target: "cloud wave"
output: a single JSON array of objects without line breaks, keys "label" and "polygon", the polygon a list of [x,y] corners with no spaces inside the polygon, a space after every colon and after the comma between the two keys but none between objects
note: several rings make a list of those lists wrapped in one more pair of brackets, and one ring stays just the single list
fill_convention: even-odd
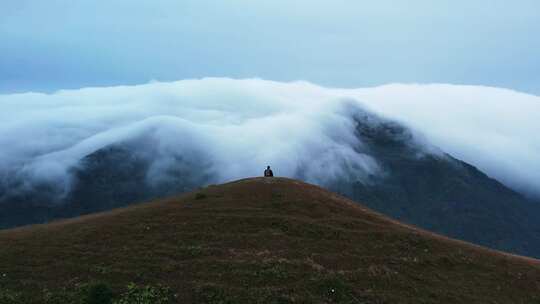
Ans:
[{"label": "cloud wave", "polygon": [[69,188],[69,168],[76,165],[85,156],[108,145],[147,138],[145,142],[155,159],[149,174],[156,177],[179,156],[195,161],[202,157],[210,163],[208,170],[217,182],[260,174],[267,164],[273,165],[280,176],[298,176],[300,170],[308,181],[323,183],[337,176],[347,175],[351,178],[362,179],[379,171],[375,156],[360,153],[358,149],[362,144],[355,135],[354,112],[366,108],[388,118],[400,121],[423,135],[427,141],[458,158],[470,163],[517,190],[540,197],[540,97],[495,88],[445,85],[388,85],[374,88],[348,89],[325,88],[305,82],[284,83],[254,79],[207,78],[172,82],[156,82],[143,85],[110,87],[60,91],[52,94],[33,93],[0,95],[0,169],[4,180],[21,174],[37,181],[60,181]]}]

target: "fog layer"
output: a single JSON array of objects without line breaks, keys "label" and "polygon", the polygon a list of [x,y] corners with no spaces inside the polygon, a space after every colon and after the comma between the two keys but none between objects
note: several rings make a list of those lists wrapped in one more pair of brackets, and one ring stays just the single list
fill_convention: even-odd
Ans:
[{"label": "fog layer", "polygon": [[164,83],[61,91],[51,94],[29,93],[0,96],[0,168],[4,183],[15,176],[26,178],[29,185],[42,182],[52,182],[69,191],[70,181],[69,170],[87,155],[108,145],[137,142],[141,151],[147,151],[153,160],[148,176],[149,182],[158,179],[181,158],[186,162],[206,163],[204,167],[216,183],[261,174],[266,165],[272,165],[277,176],[305,176],[308,181],[322,184],[338,175],[368,182],[370,174],[379,174],[376,157],[360,153],[362,144],[355,135],[354,113],[366,108],[388,118],[400,121],[424,136],[427,141],[458,158],[477,166],[486,173],[519,191],[540,197],[540,98],[507,90],[483,87],[440,85],[389,85],[380,87],[348,90],[325,88],[304,82],[282,83],[255,79],[237,80],[222,78],[210,78]]}]

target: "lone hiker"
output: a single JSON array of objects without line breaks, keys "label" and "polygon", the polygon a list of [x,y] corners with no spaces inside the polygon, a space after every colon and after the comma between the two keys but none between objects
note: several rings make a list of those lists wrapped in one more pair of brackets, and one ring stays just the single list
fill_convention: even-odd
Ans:
[{"label": "lone hiker", "polygon": [[267,177],[273,177],[273,172],[270,168],[270,166],[267,166],[266,170],[264,170],[264,176]]}]

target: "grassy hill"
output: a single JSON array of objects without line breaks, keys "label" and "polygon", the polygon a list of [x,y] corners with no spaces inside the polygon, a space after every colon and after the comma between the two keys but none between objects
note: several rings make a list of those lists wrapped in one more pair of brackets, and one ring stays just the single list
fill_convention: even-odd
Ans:
[{"label": "grassy hill", "polygon": [[0,303],[75,303],[92,292],[110,289],[117,300],[131,293],[169,295],[178,303],[540,303],[540,262],[533,259],[510,255],[429,233],[389,219],[358,204],[315,186],[284,178],[254,178],[206,188],[181,196],[63,221],[0,231]]}]

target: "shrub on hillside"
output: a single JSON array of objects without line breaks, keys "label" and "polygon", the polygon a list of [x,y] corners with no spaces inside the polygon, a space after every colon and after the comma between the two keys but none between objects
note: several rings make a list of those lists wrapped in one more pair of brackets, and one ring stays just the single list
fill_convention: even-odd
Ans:
[{"label": "shrub on hillside", "polygon": [[83,303],[88,304],[108,304],[112,303],[113,295],[111,288],[107,285],[103,283],[98,283],[96,284],[92,284],[87,287],[86,294],[84,298]]},{"label": "shrub on hillside", "polygon": [[5,304],[14,304],[21,303],[20,301],[21,295],[18,293],[14,292],[10,290],[4,289],[0,289],[0,303]]},{"label": "shrub on hillside", "polygon": [[159,286],[148,286],[140,287],[133,283],[130,283],[128,287],[127,291],[121,295],[121,296],[118,300],[114,301],[114,304],[130,304],[134,303],[141,304],[166,304],[173,303],[174,299],[174,296],[172,292],[168,287]]}]

